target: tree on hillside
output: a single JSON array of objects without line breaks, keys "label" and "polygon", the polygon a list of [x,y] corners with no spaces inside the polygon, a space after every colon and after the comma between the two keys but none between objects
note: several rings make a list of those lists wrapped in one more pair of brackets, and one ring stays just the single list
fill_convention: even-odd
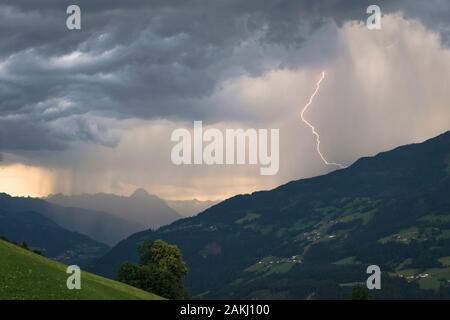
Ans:
[{"label": "tree on hillside", "polygon": [[362,285],[358,285],[352,288],[352,294],[351,299],[354,300],[369,300],[370,298],[370,296],[368,288]]},{"label": "tree on hillside", "polygon": [[154,241],[146,241],[141,244],[138,249],[140,259],[139,264],[135,264],[127,262],[122,265],[118,274],[118,280],[125,283],[170,299],[183,299],[187,298],[187,293],[183,285],[183,280],[187,273],[187,267],[183,259],[180,251],[176,245],[171,245],[161,240]]},{"label": "tree on hillside", "polygon": [[20,244],[20,248],[21,247],[24,249],[29,250],[29,249],[28,245],[26,241],[22,241]]}]

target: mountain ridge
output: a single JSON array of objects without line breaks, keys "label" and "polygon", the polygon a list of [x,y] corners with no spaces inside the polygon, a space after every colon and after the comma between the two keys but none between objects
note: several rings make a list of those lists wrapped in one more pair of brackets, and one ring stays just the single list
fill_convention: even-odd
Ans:
[{"label": "mountain ridge", "polygon": [[43,215],[56,223],[63,228],[73,232],[78,232],[87,236],[99,242],[106,244],[113,245],[130,234],[139,227],[131,224],[127,221],[114,216],[106,212],[90,210],[76,207],[65,207],[54,204],[39,198],[25,197],[14,197],[4,193],[0,193],[0,207],[4,211],[12,213],[17,212],[34,211]]},{"label": "mountain ridge", "polygon": [[[312,178],[292,181],[269,191],[260,191],[232,197],[193,217],[180,220],[154,231],[150,230],[137,233],[122,241],[95,264],[95,271],[113,278],[120,263],[126,260],[136,261],[135,248],[140,241],[159,238],[179,245],[190,269],[186,284],[194,297],[220,298],[304,298],[311,294],[323,298],[342,298],[350,293],[346,283],[360,282],[366,276],[364,266],[375,262],[388,272],[384,283],[392,290],[378,293],[379,297],[403,297],[429,297],[437,293],[450,296],[449,289],[438,281],[439,277],[450,280],[450,269],[440,262],[450,257],[450,161],[450,131],[422,142],[403,146],[358,160],[350,167]],[[429,278],[406,281],[407,272],[430,274]]]},{"label": "mountain ridge", "polygon": [[38,212],[30,211],[9,213],[0,209],[0,235],[17,242],[25,241],[32,249],[37,249],[46,256],[55,260],[66,263],[82,265],[89,264],[91,260],[105,253],[109,247],[90,238],[82,234],[70,231],[61,227],[53,221]]},{"label": "mountain ridge", "polygon": [[127,197],[108,193],[104,193],[72,195],[69,196],[60,194],[47,196],[46,201],[65,207],[76,207],[91,210],[106,212],[114,216],[126,221],[135,226],[133,231],[128,234],[150,228],[157,228],[181,218],[181,215],[176,212],[168,206],[164,200],[155,195],[150,194],[143,189],[138,188],[134,193]]}]

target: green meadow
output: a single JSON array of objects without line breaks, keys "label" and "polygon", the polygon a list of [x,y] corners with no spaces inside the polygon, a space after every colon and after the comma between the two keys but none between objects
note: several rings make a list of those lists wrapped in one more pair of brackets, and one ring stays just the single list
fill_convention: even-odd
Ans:
[{"label": "green meadow", "polygon": [[7,242],[0,240],[0,300],[10,299],[11,300],[19,299],[26,300],[158,300],[162,299],[161,297],[116,281],[105,278],[86,272],[82,272],[81,277],[81,290],[69,290],[66,285],[67,278],[71,275],[66,273],[67,266],[60,263],[56,262]]}]

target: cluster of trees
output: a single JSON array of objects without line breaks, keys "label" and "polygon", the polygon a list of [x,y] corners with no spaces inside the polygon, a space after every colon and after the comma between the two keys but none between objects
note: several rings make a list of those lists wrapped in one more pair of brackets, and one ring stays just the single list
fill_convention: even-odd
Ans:
[{"label": "cluster of trees", "polygon": [[39,250],[30,248],[25,240],[23,241],[19,244],[17,242],[10,240],[6,237],[4,236],[0,236],[0,240],[2,240],[20,247],[26,250],[30,251],[39,255],[42,255],[42,252]]},{"label": "cluster of trees", "polygon": [[154,293],[169,299],[187,299],[188,295],[183,283],[184,278],[188,270],[185,262],[184,262],[180,251],[176,245],[171,245],[161,240],[146,241],[141,244],[138,249],[140,259],[138,264],[126,262],[121,266],[118,275],[118,280],[125,283],[143,290]]}]

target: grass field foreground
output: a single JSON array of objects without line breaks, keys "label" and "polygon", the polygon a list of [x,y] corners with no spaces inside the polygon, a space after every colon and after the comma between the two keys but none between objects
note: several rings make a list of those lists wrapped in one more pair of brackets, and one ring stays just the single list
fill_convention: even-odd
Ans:
[{"label": "grass field foreground", "polygon": [[67,278],[71,275],[66,273],[67,266],[51,260],[19,247],[13,244],[0,240],[0,299],[5,300],[123,300],[157,300],[164,299],[158,296],[122,283],[105,278],[86,272],[82,272],[81,277],[81,290],[69,290],[66,284]]}]

